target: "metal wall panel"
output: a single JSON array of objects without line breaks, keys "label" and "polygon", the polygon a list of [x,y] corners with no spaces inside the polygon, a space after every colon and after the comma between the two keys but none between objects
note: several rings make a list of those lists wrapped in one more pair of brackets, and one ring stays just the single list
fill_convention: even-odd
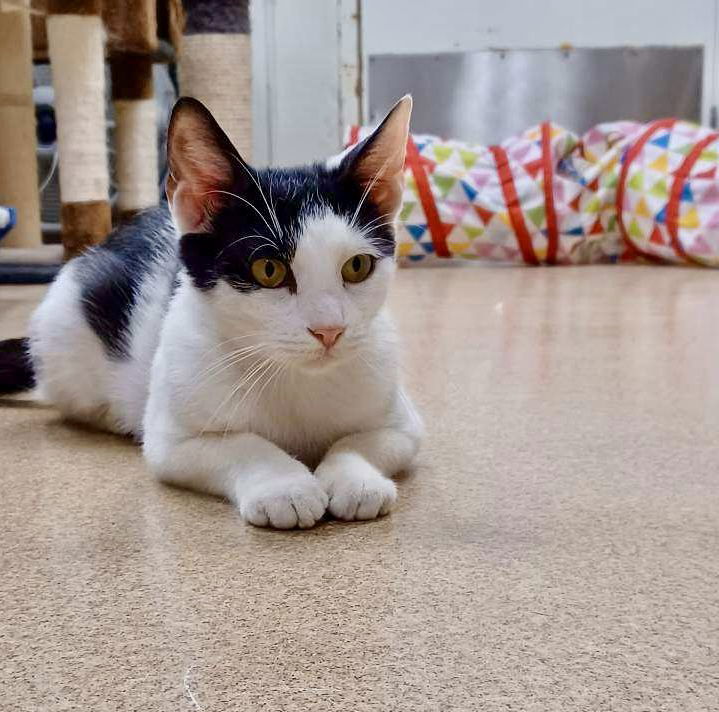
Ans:
[{"label": "metal wall panel", "polygon": [[581,133],[596,123],[621,119],[645,121],[659,117],[672,116],[699,121],[701,115],[703,47],[620,47],[615,48],[501,50],[423,55],[375,55],[369,57],[369,98],[370,120],[376,123],[399,97],[408,92],[413,94],[415,102],[412,124],[413,131],[491,144],[547,119]]}]

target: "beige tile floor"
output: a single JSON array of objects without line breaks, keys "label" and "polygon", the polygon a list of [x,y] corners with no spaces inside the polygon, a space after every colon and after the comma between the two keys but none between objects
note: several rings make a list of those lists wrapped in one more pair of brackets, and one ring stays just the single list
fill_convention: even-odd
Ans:
[{"label": "beige tile floor", "polygon": [[[308,532],[279,533],[245,527],[226,503],[159,486],[146,475],[138,451],[127,441],[66,426],[48,409],[4,403],[0,410],[0,701],[1,710],[283,711],[448,710],[694,711],[719,709],[719,274],[680,268],[598,267],[594,268],[414,270],[401,272],[392,299],[406,343],[405,375],[431,430],[414,475],[402,483],[400,508],[385,520],[359,525],[328,523]],[[42,289],[2,287],[0,291],[0,336],[21,335],[26,316]]]}]

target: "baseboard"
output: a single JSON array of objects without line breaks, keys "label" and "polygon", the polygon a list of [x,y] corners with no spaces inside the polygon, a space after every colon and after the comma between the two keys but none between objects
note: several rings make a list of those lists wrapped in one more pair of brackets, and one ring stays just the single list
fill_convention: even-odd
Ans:
[{"label": "baseboard", "polygon": [[0,248],[0,284],[34,284],[47,283],[52,281],[61,267],[63,252],[62,245],[49,245],[36,248]]}]

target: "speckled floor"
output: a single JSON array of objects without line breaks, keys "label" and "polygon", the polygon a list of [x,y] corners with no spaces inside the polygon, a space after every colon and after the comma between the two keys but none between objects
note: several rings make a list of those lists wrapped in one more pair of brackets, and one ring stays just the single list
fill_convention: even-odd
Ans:
[{"label": "speckled floor", "polygon": [[[691,269],[638,267],[543,269],[424,269],[401,271],[392,299],[406,343],[406,378],[431,427],[415,473],[402,483],[400,508],[385,520],[359,525],[328,523],[310,531],[283,533],[250,528],[223,502],[160,486],[147,477],[138,451],[129,442],[62,424],[51,410],[22,403],[0,405],[0,708],[9,711],[317,711],[414,710],[659,711],[719,710],[719,274]],[[0,337],[19,335],[41,288],[0,287]]]}]

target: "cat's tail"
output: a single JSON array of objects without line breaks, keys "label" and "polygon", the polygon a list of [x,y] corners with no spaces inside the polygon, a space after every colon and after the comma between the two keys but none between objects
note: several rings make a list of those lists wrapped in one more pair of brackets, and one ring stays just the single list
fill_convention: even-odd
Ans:
[{"label": "cat's tail", "polygon": [[29,338],[15,338],[0,341],[0,395],[6,395],[18,393],[32,389],[35,385],[35,377],[29,351]]}]

